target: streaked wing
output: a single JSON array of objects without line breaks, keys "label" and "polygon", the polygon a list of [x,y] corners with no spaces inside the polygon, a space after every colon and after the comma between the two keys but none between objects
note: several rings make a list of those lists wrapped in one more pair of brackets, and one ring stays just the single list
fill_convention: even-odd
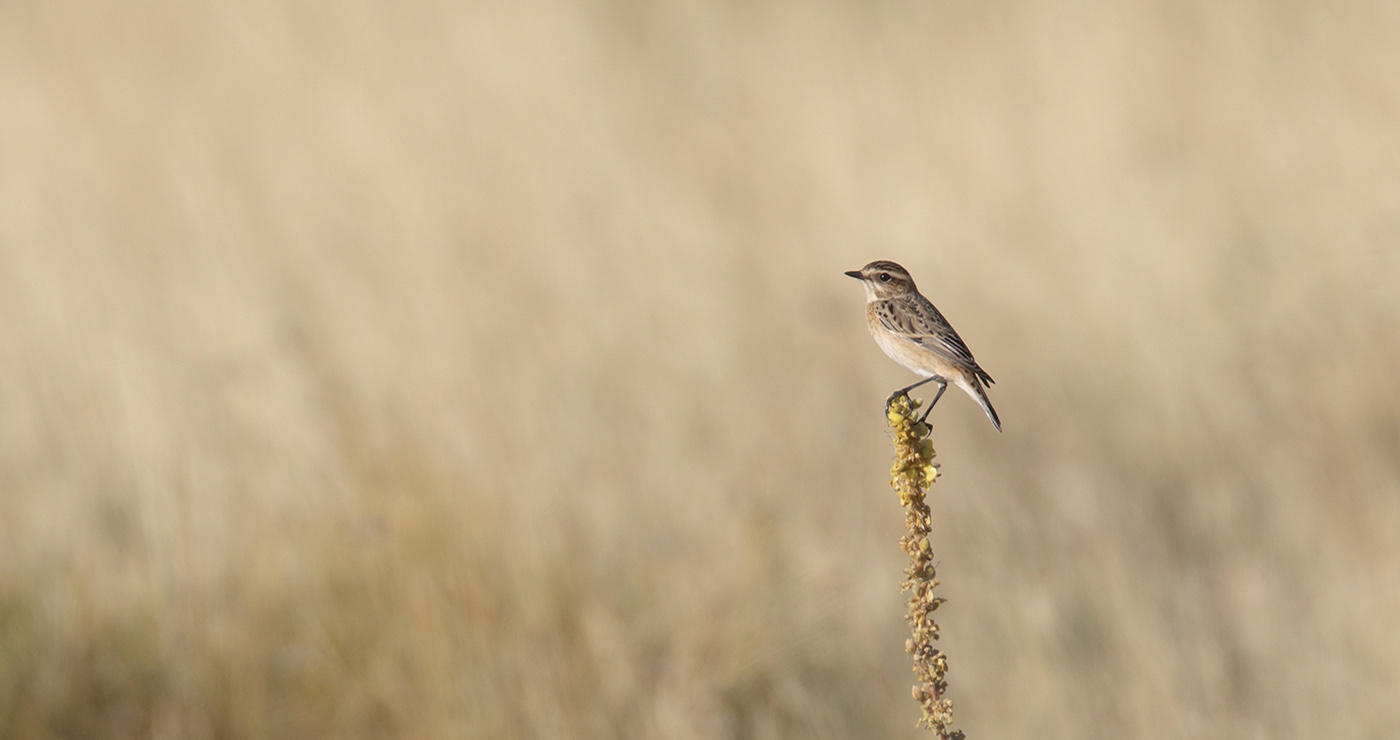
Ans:
[{"label": "streaked wing", "polygon": [[889,331],[929,349],[949,361],[975,371],[987,384],[993,382],[978,365],[964,342],[933,304],[920,295],[880,301],[875,304],[875,313],[881,324]]}]

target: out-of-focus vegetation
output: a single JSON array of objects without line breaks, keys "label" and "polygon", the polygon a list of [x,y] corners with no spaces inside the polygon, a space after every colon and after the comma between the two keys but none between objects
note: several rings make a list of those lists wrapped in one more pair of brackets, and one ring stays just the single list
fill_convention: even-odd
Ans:
[{"label": "out-of-focus vegetation", "polygon": [[965,397],[949,393],[932,416],[944,474],[932,503],[957,723],[973,738],[1379,738],[1400,732],[1400,88],[1400,11],[1393,2],[780,2],[768,3],[105,2],[0,4],[0,738],[716,738],[917,736],[899,591],[901,508],[884,481],[890,458],[882,401],[910,379],[865,334],[861,290],[840,272],[880,257],[905,263],[992,373],[1003,435]]}]

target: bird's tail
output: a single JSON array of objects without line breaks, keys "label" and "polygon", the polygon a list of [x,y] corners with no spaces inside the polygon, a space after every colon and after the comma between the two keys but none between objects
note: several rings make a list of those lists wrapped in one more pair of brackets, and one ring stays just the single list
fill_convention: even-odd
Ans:
[{"label": "bird's tail", "polygon": [[964,378],[962,382],[958,383],[983,409],[999,433],[1003,430],[997,413],[991,403],[979,378],[974,376],[970,378]]}]

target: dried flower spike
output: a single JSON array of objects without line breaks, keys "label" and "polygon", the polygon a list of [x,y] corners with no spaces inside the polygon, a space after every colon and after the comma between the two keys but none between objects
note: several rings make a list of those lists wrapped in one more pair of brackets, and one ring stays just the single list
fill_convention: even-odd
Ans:
[{"label": "dried flower spike", "polygon": [[912,696],[921,704],[922,714],[919,724],[926,727],[941,740],[963,740],[965,736],[960,730],[952,729],[952,702],[944,696],[947,689],[946,674],[948,669],[946,655],[933,644],[938,638],[938,627],[932,615],[945,600],[932,594],[938,583],[930,538],[931,511],[924,500],[928,487],[938,476],[935,452],[928,437],[929,426],[914,419],[913,412],[920,403],[901,396],[890,405],[888,419],[894,432],[895,462],[891,471],[891,483],[904,507],[907,533],[901,540],[901,547],[911,559],[900,588],[909,595],[906,620],[912,630],[912,639],[906,641],[906,652],[911,655],[918,683],[912,687]]}]

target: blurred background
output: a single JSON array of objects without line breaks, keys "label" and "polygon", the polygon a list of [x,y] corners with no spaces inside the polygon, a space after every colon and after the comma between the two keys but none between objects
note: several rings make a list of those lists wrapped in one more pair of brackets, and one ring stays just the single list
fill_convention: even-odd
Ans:
[{"label": "blurred background", "polygon": [[722,2],[146,1],[0,5],[0,736],[7,738],[919,738],[900,593],[902,512],[886,481],[892,454],[880,404],[913,377],[883,356],[866,333],[861,287],[840,273],[880,258],[904,263],[994,376],[1002,436],[963,394],[949,393],[932,418],[944,474],[932,494],[954,717],[971,738],[1396,738],[1400,730],[1400,5],[1389,2],[960,2],[943,0]]}]

